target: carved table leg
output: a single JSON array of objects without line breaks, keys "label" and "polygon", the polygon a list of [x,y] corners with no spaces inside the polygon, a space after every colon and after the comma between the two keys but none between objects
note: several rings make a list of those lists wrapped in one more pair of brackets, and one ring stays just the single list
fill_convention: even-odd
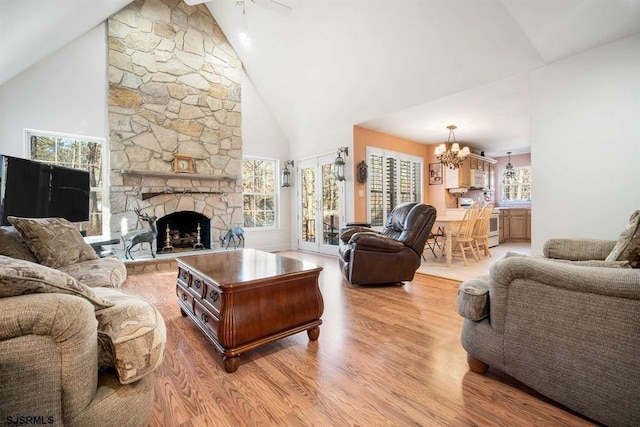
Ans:
[{"label": "carved table leg", "polygon": [[239,356],[233,356],[229,357],[227,356],[223,356],[223,364],[226,372],[228,373],[232,373],[236,371],[238,369],[239,365]]},{"label": "carved table leg", "polygon": [[183,317],[187,317],[187,314],[181,306],[180,310],[181,314]]},{"label": "carved table leg", "polygon": [[472,357],[471,355],[467,354],[467,359],[468,365],[471,371],[481,374],[485,374],[488,369],[489,365],[479,360]]},{"label": "carved table leg", "polygon": [[315,327],[307,330],[307,334],[309,338],[309,340],[314,341],[318,340],[320,333],[320,329],[319,327]]}]

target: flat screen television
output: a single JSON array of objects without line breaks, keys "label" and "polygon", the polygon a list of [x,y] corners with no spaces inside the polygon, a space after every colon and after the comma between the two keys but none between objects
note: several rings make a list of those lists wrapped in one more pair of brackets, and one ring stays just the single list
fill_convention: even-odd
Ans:
[{"label": "flat screen television", "polygon": [[0,215],[2,225],[10,225],[6,217],[11,216],[34,218],[59,217],[64,218],[72,222],[89,221],[89,197],[90,189],[89,172],[81,170],[63,167],[48,163],[0,155]]}]

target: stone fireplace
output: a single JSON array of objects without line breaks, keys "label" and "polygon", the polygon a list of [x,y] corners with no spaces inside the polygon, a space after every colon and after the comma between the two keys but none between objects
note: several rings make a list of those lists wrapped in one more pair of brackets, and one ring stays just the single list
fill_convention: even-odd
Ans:
[{"label": "stone fireplace", "polygon": [[[173,234],[186,245],[190,224],[172,224],[176,217],[198,214],[203,244],[208,248],[214,248],[214,236],[224,234],[228,228],[242,224],[241,162],[242,158],[241,101],[242,64],[205,5],[189,6],[179,0],[136,0],[108,19],[110,164],[110,203],[112,236],[121,236],[124,217],[129,231],[143,227],[138,221],[134,208],[159,218],[157,249],[161,250],[165,245],[166,225],[177,228]],[[187,172],[173,170],[176,154],[188,158],[192,164]]]}]

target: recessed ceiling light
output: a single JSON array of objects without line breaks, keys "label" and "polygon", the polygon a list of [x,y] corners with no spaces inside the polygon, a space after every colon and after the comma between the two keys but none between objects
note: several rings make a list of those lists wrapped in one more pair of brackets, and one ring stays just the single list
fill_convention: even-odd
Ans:
[{"label": "recessed ceiling light", "polygon": [[239,34],[239,38],[243,45],[247,47],[251,45],[251,41],[247,33],[243,32],[242,32],[240,33]]}]

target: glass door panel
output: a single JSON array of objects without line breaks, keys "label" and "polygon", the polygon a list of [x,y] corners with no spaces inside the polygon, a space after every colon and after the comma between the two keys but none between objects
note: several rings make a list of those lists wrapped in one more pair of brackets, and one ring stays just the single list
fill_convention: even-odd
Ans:
[{"label": "glass door panel", "polygon": [[342,210],[342,204],[343,184],[335,179],[334,170],[334,156],[326,156],[319,158],[299,162],[299,181],[301,185],[298,205],[300,214],[299,233],[299,249],[333,255],[337,255],[337,249],[339,245],[339,230],[343,223],[344,214]]},{"label": "glass door panel", "polygon": [[338,239],[338,235],[340,227],[340,199],[338,182],[335,178],[334,171],[334,164],[322,164],[322,198],[321,202],[323,223],[323,245],[329,245],[336,246],[339,244]]},{"label": "glass door panel", "polygon": [[299,230],[299,249],[307,250],[317,252],[318,248],[316,236],[317,225],[316,220],[317,203],[316,192],[316,162],[304,161],[299,163],[299,177],[298,181],[300,184],[300,200],[299,205],[300,211],[298,228]]}]

